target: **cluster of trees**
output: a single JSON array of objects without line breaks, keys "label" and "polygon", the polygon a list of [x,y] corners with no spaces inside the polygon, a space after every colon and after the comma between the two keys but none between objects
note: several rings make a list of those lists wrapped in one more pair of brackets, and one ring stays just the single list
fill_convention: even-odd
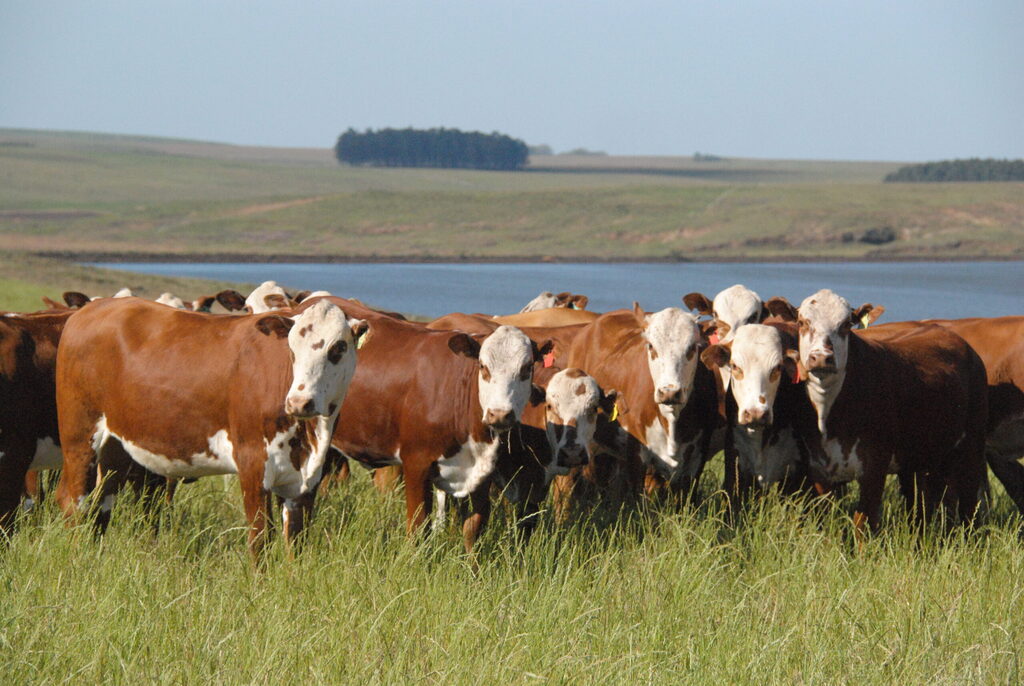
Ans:
[{"label": "cluster of trees", "polygon": [[905,166],[887,175],[884,182],[964,182],[987,181],[1024,181],[1024,160],[1004,160],[971,158],[934,162]]},{"label": "cluster of trees", "polygon": [[528,147],[523,141],[498,133],[465,132],[455,129],[438,128],[423,130],[410,128],[371,130],[360,133],[351,128],[339,136],[335,149],[336,158],[342,163],[371,166],[461,168],[492,170],[514,170],[522,168],[528,160]]}]

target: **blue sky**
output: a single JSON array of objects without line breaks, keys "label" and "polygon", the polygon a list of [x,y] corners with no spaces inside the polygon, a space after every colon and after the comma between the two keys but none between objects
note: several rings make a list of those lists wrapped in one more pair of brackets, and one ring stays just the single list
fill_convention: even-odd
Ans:
[{"label": "blue sky", "polygon": [[345,2],[94,0],[89,2],[0,0],[0,126],[132,133],[262,145],[329,147],[347,127],[438,126],[500,132],[560,150],[582,147],[618,154],[688,155],[696,151],[730,156],[914,161],[960,157],[1024,157],[1024,1],[855,1],[584,2],[394,1]]}]

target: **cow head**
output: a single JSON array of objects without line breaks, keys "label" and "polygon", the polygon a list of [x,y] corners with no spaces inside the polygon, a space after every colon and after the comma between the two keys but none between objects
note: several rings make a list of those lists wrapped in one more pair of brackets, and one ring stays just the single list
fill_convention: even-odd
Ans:
[{"label": "cow head", "polygon": [[245,309],[254,314],[259,314],[277,309],[287,308],[291,304],[286,292],[274,281],[266,281],[252,291],[245,301]]},{"label": "cow head", "polygon": [[680,407],[687,403],[691,392],[698,362],[697,348],[700,341],[700,334],[696,316],[676,308],[667,308],[658,312],[648,314],[641,309],[638,303],[634,303],[633,314],[641,328],[646,350],[648,365],[654,389],[654,401],[660,405]]},{"label": "cow head", "polygon": [[745,324],[758,323],[764,320],[765,312],[762,300],[758,294],[742,285],[737,284],[719,292],[711,303],[702,293],[691,293],[683,297],[684,304],[702,314],[711,316],[719,343],[730,342],[736,329]]},{"label": "cow head", "polygon": [[598,410],[603,409],[610,413],[618,394],[613,390],[603,393],[595,380],[580,369],[570,368],[557,372],[548,382],[546,393],[546,433],[551,450],[552,460],[547,469],[548,478],[567,473],[569,468],[587,463],[590,456],[590,446],[596,429]]},{"label": "cow head", "polygon": [[701,355],[702,361],[710,368],[728,368],[732,377],[731,390],[737,406],[737,424],[753,431],[771,424],[773,420],[772,409],[780,383],[788,383],[796,374],[797,350],[784,350],[781,336],[775,328],[759,324],[740,326],[734,333],[733,340],[728,343],[710,346]]},{"label": "cow head", "polygon": [[263,334],[286,338],[292,359],[292,383],[285,398],[284,409],[289,416],[305,419],[321,416],[330,417],[337,413],[355,371],[357,346],[360,337],[366,333],[367,325],[363,320],[347,319],[340,308],[326,301],[319,301],[292,319],[277,315],[270,315],[256,319],[256,326]]},{"label": "cow head", "polygon": [[800,361],[810,374],[819,377],[845,371],[849,349],[850,331],[864,321],[870,321],[874,306],[867,303],[854,310],[846,300],[828,289],[823,289],[803,300],[797,312],[799,332]]},{"label": "cow head", "polygon": [[482,344],[466,334],[460,333],[449,338],[448,346],[454,352],[479,359],[478,388],[483,423],[494,432],[506,432],[519,421],[524,407],[531,395],[533,366],[550,347],[550,342],[541,349],[518,329],[511,326],[500,326],[485,338]]}]

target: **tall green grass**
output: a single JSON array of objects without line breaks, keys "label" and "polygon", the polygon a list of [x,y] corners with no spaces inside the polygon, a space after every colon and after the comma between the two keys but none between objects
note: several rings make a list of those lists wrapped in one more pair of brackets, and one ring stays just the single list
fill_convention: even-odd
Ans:
[{"label": "tall green grass", "polygon": [[735,524],[729,522],[708,476],[703,506],[683,508],[662,501],[616,516],[602,509],[558,530],[547,515],[529,545],[521,545],[509,510],[499,506],[472,562],[462,551],[456,524],[433,536],[408,539],[403,532],[401,494],[380,496],[361,473],[322,499],[301,553],[289,559],[278,540],[270,546],[262,571],[248,560],[236,482],[214,477],[183,488],[155,534],[135,502],[119,500],[107,537],[96,541],[86,527],[66,528],[50,503],[25,516],[0,561],[0,655],[5,683],[506,683],[814,683],[1020,683],[1024,557],[1019,520],[1003,495],[984,526],[972,534],[912,533],[895,498],[890,496],[884,531],[859,550],[849,535],[849,501],[812,507],[767,497]]}]

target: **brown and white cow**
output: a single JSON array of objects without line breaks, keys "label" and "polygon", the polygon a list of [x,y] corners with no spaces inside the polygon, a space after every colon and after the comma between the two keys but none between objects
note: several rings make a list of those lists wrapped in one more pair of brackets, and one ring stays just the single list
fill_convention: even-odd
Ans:
[{"label": "brown and white cow", "polygon": [[702,341],[696,317],[676,307],[646,314],[635,302],[633,310],[620,310],[606,313],[582,330],[574,340],[569,363],[593,376],[601,387],[618,389],[620,402],[616,423],[603,422],[598,431],[598,440],[605,452],[614,456],[625,468],[623,489],[626,494],[639,492],[644,472],[649,467],[676,490],[689,493],[699,477],[708,458],[712,435],[718,424],[718,405],[714,377],[698,360]]},{"label": "brown and white cow", "polygon": [[294,315],[224,316],[179,311],[136,298],[94,302],[68,319],[57,356],[57,408],[65,462],[56,497],[69,517],[77,514],[88,491],[94,464],[107,476],[99,487],[100,510],[99,525],[104,528],[125,469],[125,455],[150,471],[167,478],[192,478],[215,474],[238,473],[249,527],[249,546],[255,555],[261,549],[271,493],[283,499],[284,536],[291,543],[311,516],[314,496],[341,403],[355,370],[357,337],[366,329],[364,323],[347,319],[340,309],[324,301]]},{"label": "brown and white cow", "polygon": [[1024,513],[1024,466],[1018,462],[1024,455],[1024,316],[1008,316],[993,318],[971,318],[952,320],[926,320],[922,322],[897,322],[875,327],[878,332],[896,331],[925,324],[933,324],[945,327],[965,339],[981,358],[985,365],[988,381],[989,411],[986,435],[986,448],[989,466],[1020,510]]},{"label": "brown and white cow", "polygon": [[[360,351],[360,364],[344,403],[333,443],[345,456],[371,468],[400,464],[405,485],[408,530],[412,532],[421,525],[432,509],[431,486],[457,498],[470,497],[474,512],[463,524],[465,547],[470,550],[490,514],[489,490],[503,436],[521,419],[524,408],[534,390],[532,379],[534,365],[546,352],[514,327],[502,326],[486,337],[451,331],[436,331],[384,315],[367,316],[372,329]],[[343,309],[352,306],[341,298],[326,298]]]},{"label": "brown and white cow", "polygon": [[492,317],[495,321],[501,324],[519,327],[557,327],[581,324],[587,324],[598,318],[601,314],[586,310],[578,310],[561,307],[555,307],[524,313]]},{"label": "brown and white cow", "polygon": [[27,471],[61,468],[62,459],[59,440],[55,399],[55,370],[58,345],[65,323],[74,311],[67,309],[54,312],[22,313],[4,313],[0,318],[0,529],[8,532],[25,488]]},{"label": "brown and white cow", "polygon": [[702,354],[702,361],[713,370],[728,368],[732,381],[728,391],[723,388],[728,429],[725,438],[726,463],[725,488],[730,497],[741,497],[754,485],[764,488],[781,483],[784,493],[798,490],[806,475],[808,455],[806,445],[808,440],[819,440],[815,414],[799,376],[797,328],[795,324],[774,322],[769,324],[745,324],[733,329],[730,341],[709,346]]},{"label": "brown and white cow", "polygon": [[854,310],[846,300],[825,288],[805,299],[796,313],[798,323],[800,360],[807,373],[806,390],[817,416],[821,440],[811,447],[809,469],[814,480],[835,484],[857,479],[861,488],[855,523],[859,531],[866,519],[872,528],[878,528],[884,479],[891,469],[899,475],[902,493],[909,498],[918,490],[924,518],[931,515],[944,498],[950,498],[961,521],[972,521],[985,475],[984,434],[987,418],[985,367],[977,354],[961,337],[939,326],[925,325],[892,334],[878,328],[852,332],[855,326],[869,317],[874,307],[868,303]]}]

